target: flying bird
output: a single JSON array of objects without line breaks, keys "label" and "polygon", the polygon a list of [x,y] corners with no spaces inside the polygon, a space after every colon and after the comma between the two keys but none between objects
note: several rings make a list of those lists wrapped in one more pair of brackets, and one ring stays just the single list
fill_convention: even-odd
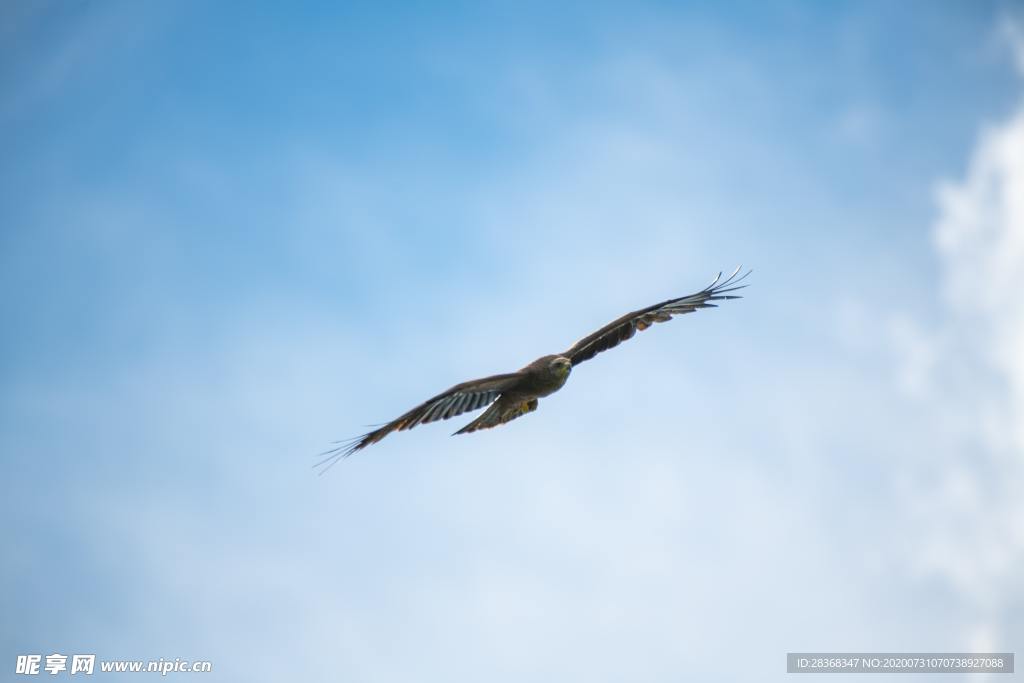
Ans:
[{"label": "flying bird", "polygon": [[558,391],[566,382],[573,367],[603,351],[614,347],[655,323],[668,321],[674,316],[717,306],[710,302],[743,298],[731,293],[748,286],[741,283],[752,271],[739,275],[739,267],[723,281],[721,272],[707,287],[694,294],[667,300],[626,314],[578,341],[562,353],[542,356],[516,372],[491,376],[460,383],[420,404],[394,420],[358,437],[340,442],[333,448],[321,454],[324,458],[313,467],[323,467],[320,473],[325,472],[339,460],[381,440],[390,433],[410,429],[418,425],[446,419],[488,406],[485,412],[452,435],[464,434],[501,425],[537,409],[539,399]]}]

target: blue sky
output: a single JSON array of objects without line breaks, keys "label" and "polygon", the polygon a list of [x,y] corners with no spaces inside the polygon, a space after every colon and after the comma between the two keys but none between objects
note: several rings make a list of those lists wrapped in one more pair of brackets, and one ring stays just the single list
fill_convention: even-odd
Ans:
[{"label": "blue sky", "polygon": [[[12,666],[16,653],[93,652],[101,658],[211,659],[217,680],[653,680],[781,679],[787,650],[1011,650],[1024,634],[1024,511],[1017,493],[1024,482],[1024,311],[1018,298],[1024,265],[1024,117],[1020,112],[1024,43],[1013,3],[643,3],[425,5],[21,2],[0,11],[0,314],[0,429],[4,530],[2,658]],[[457,381],[517,368],[578,338],[631,308],[695,290],[738,262],[754,268],[748,298],[659,327],[584,365],[534,414],[494,431],[450,439],[459,422],[392,436],[317,479],[309,466],[327,443],[393,417]]]}]

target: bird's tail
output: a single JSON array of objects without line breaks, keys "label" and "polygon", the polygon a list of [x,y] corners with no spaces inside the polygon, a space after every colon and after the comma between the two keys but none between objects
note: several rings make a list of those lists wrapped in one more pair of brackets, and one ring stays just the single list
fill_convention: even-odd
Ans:
[{"label": "bird's tail", "polygon": [[488,429],[510,421],[535,410],[538,405],[538,398],[511,402],[500,399],[494,403],[480,416],[453,434],[454,435],[469,433],[483,429]]}]

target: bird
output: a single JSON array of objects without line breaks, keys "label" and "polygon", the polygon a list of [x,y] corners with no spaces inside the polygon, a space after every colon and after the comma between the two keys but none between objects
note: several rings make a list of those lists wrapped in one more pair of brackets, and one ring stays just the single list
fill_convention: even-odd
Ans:
[{"label": "bird", "polygon": [[675,316],[718,306],[711,302],[743,298],[735,292],[748,286],[742,283],[752,271],[739,275],[741,267],[737,267],[724,281],[720,272],[710,284],[696,293],[668,300],[627,313],[579,340],[564,352],[542,356],[516,372],[494,375],[457,384],[427,400],[395,419],[355,438],[334,442],[332,448],[320,454],[323,458],[313,466],[323,474],[340,460],[380,441],[392,432],[408,430],[420,425],[450,418],[486,407],[486,411],[452,435],[460,435],[499,426],[536,410],[539,400],[561,389],[575,366],[627,340],[656,323],[665,322]]}]

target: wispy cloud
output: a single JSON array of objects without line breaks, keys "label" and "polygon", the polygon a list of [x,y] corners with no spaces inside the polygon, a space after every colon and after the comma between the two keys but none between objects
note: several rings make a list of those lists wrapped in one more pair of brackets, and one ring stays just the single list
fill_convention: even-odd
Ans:
[{"label": "wispy cloud", "polygon": [[[11,126],[13,117],[39,113],[37,107],[48,105],[50,98],[63,95],[79,86],[85,76],[122,59],[129,60],[135,48],[144,42],[167,17],[168,8],[140,7],[117,1],[99,6],[80,7],[57,2],[16,3],[6,10],[2,29],[7,35],[3,52],[6,62],[1,72],[5,77],[0,93],[0,113]],[[45,46],[44,57],[39,58],[41,46]]]}]

